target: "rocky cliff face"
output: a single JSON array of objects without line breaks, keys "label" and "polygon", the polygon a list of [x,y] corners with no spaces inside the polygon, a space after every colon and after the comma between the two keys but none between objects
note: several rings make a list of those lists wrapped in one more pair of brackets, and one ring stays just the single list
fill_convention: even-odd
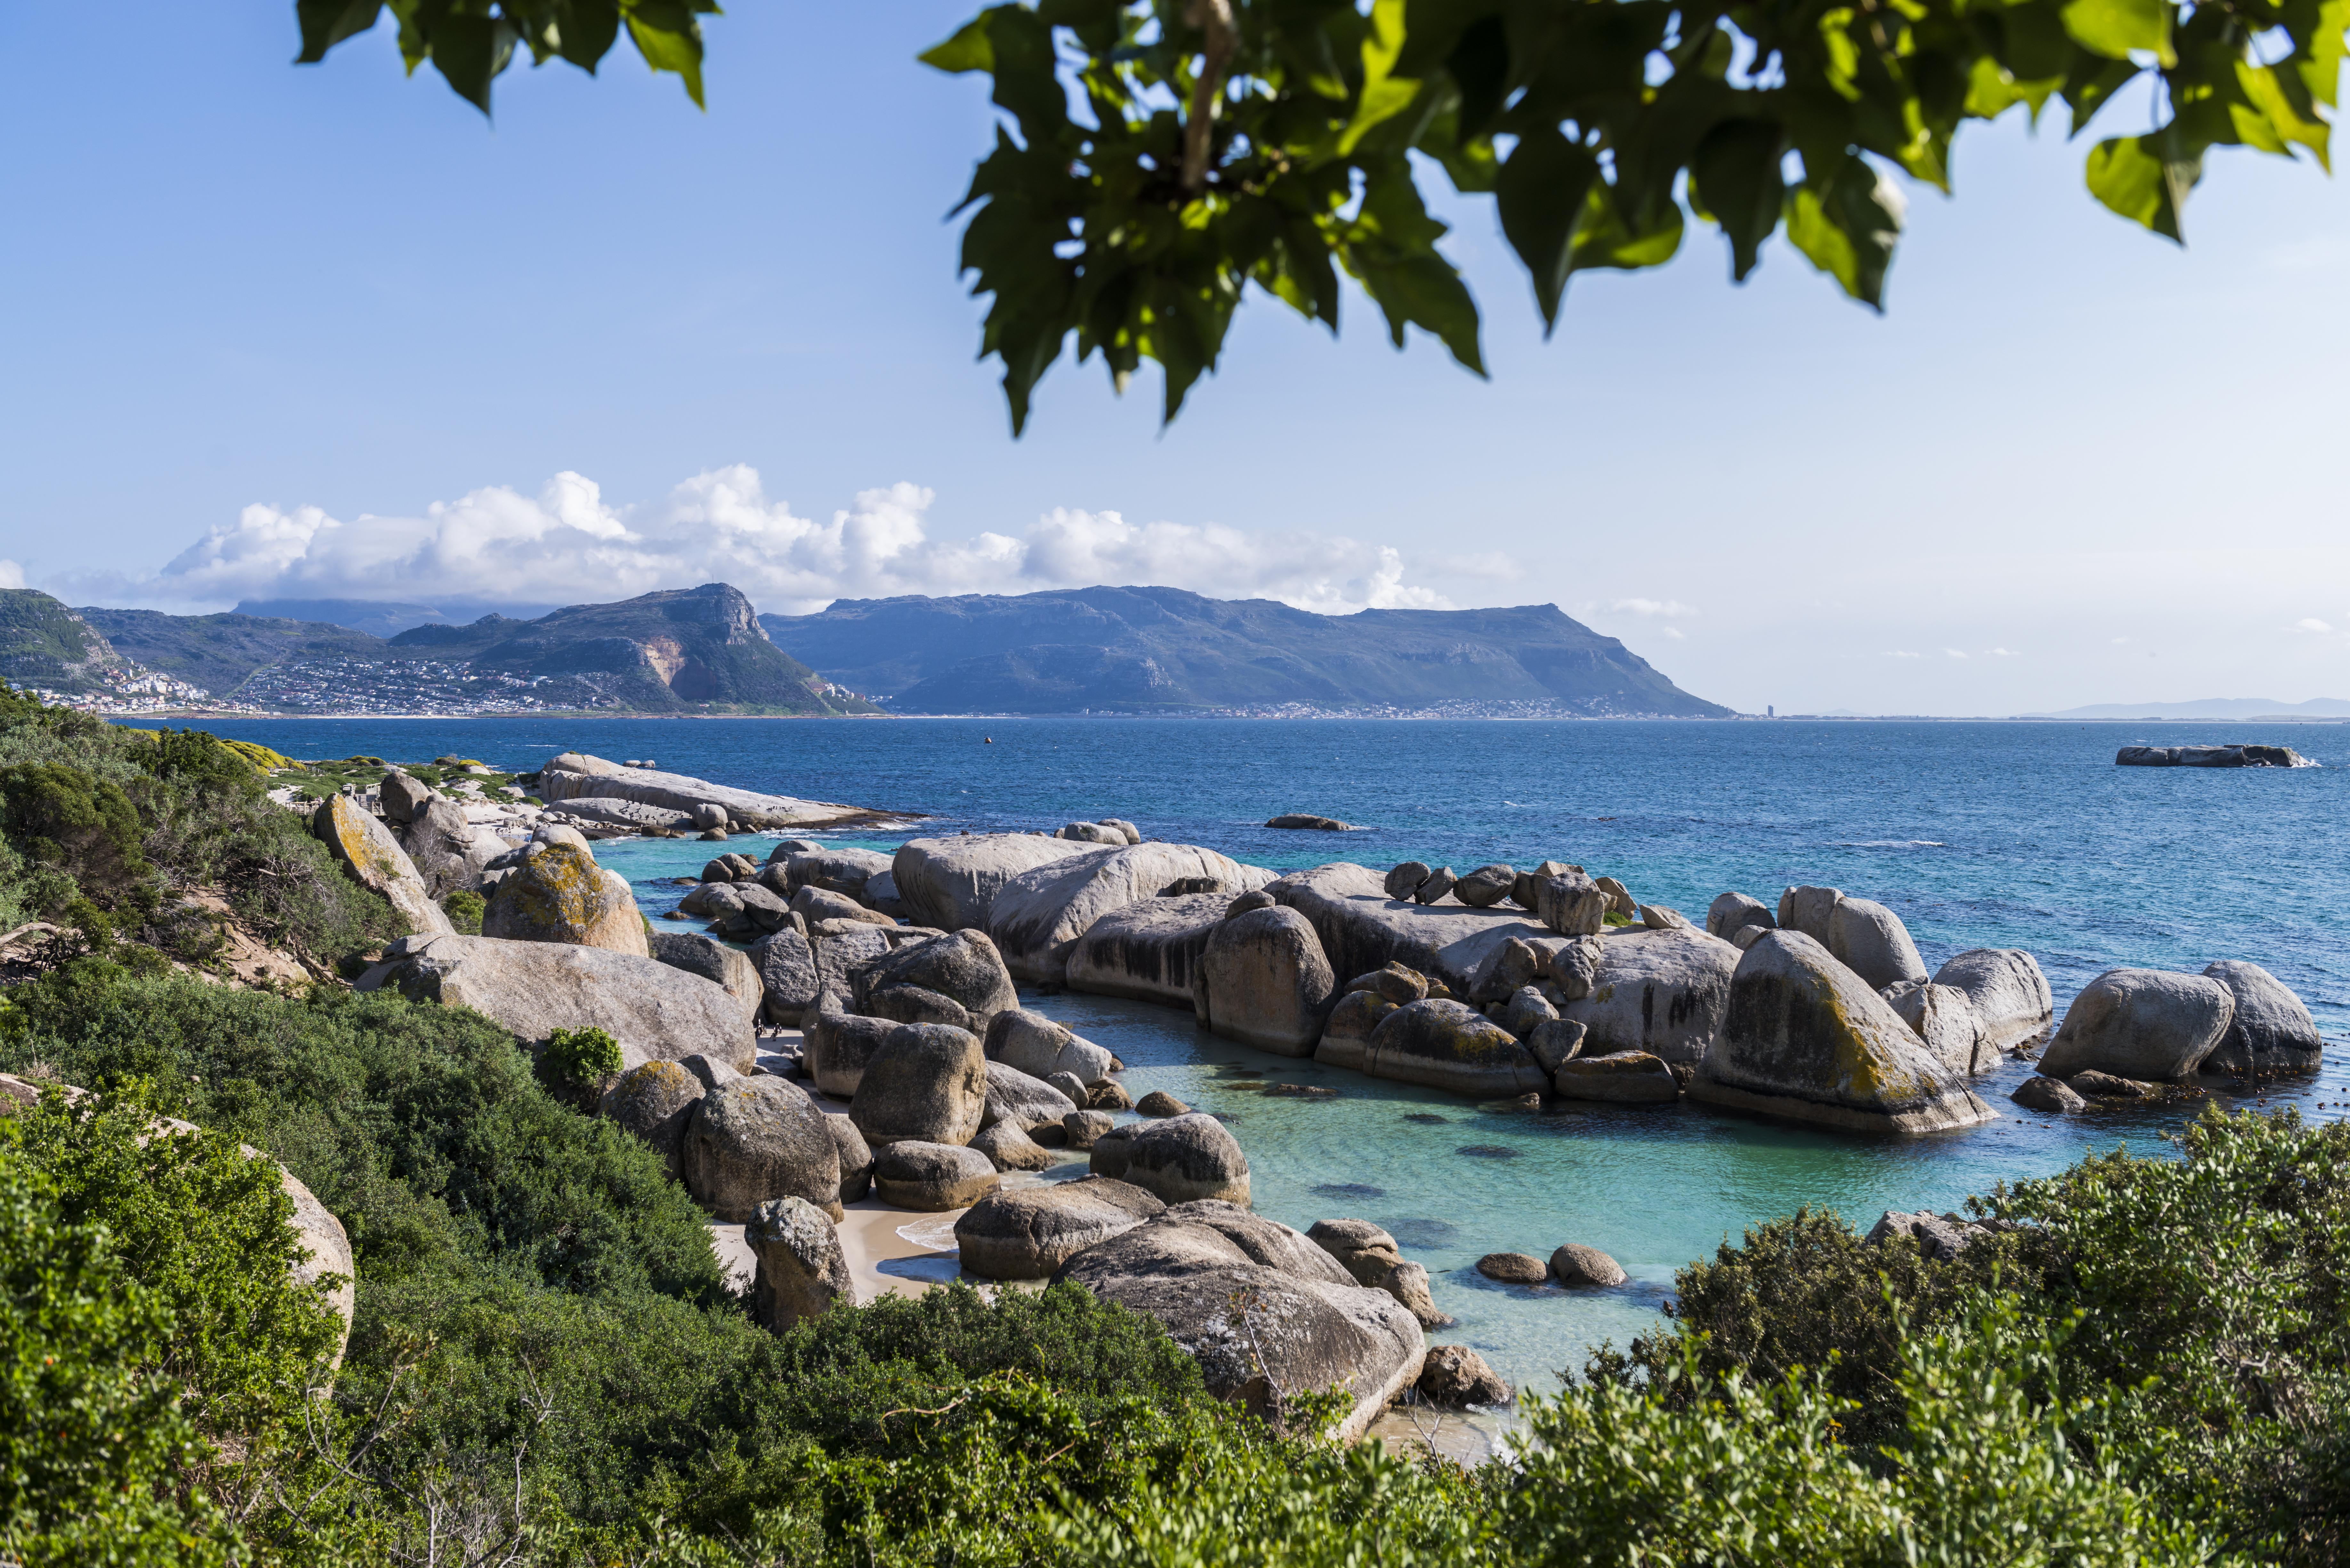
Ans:
[{"label": "rocky cliff face", "polygon": [[85,617],[47,594],[29,589],[0,590],[0,674],[11,681],[70,694],[90,691],[104,680],[125,673],[123,657]]},{"label": "rocky cliff face", "polygon": [[1473,707],[1598,715],[1724,716],[1731,711],[1686,693],[1615,639],[1602,637],[1548,605],[1456,611],[1370,610],[1346,617],[1320,616],[1266,600],[1222,601],[1164,587],[1100,587],[1024,595],[838,601],[816,616],[760,618],[778,644],[825,676],[861,691],[891,695],[893,710],[907,712],[1147,711],[1295,705],[1324,709]]}]

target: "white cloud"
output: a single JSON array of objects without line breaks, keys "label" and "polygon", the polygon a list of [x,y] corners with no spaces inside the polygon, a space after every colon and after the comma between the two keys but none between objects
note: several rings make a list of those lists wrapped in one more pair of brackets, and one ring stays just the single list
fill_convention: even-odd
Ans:
[{"label": "white cloud", "polygon": [[26,586],[26,575],[20,564],[11,559],[0,559],[0,589],[21,589]]},{"label": "white cloud", "polygon": [[2320,634],[2330,633],[2333,629],[2332,626],[2324,620],[2314,618],[2304,618],[2294,623],[2293,629],[2303,632]]},{"label": "white cloud", "polygon": [[1884,656],[1902,659],[1918,659],[1922,658],[1921,654],[1913,651],[1900,650],[1887,650]]},{"label": "white cloud", "polygon": [[1970,657],[1962,650],[1946,647],[1942,650],[1945,656],[1951,659],[1963,660]]},{"label": "white cloud", "polygon": [[2003,658],[2021,657],[2019,652],[2000,647],[1996,647],[1989,650],[1990,656]]},{"label": "white cloud", "polygon": [[724,580],[743,589],[763,611],[806,614],[840,597],[1003,592],[1105,584],[1175,586],[1219,597],[1269,597],[1326,614],[1377,607],[1450,607],[1450,600],[1408,581],[1400,551],[1337,535],[1241,530],[1213,524],[1129,523],[1118,512],[1055,509],[1017,536],[988,531],[962,540],[931,539],[924,523],[934,492],[908,483],[861,492],[826,524],[795,514],[785,502],[767,497],[756,469],[739,464],[695,475],[657,500],[616,508],[591,480],[569,471],[554,476],[534,498],[498,485],[431,506],[421,518],[362,515],[346,523],[314,506],[248,505],[148,577],[85,578],[86,589],[150,603],[218,608],[245,598],[336,597],[529,603],[603,602],[658,589]]},{"label": "white cloud", "polygon": [[1640,597],[1612,599],[1608,607],[1614,611],[1633,613],[1646,617],[1678,618],[1696,616],[1699,612],[1696,607],[1674,600]]},{"label": "white cloud", "polygon": [[1676,640],[1685,640],[1685,634],[1679,628],[1669,625],[1659,628],[1663,637]]},{"label": "white cloud", "polygon": [[2117,646],[2128,643],[2132,639],[2126,636],[2112,638],[2111,643]]}]

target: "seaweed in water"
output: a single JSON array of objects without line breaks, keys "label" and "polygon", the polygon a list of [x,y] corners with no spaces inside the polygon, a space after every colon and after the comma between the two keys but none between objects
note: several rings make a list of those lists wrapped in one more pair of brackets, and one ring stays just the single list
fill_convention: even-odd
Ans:
[{"label": "seaweed in water", "polygon": [[1360,1183],[1342,1182],[1317,1185],[1310,1189],[1315,1195],[1333,1199],[1375,1199],[1386,1196],[1385,1189]]},{"label": "seaweed in water", "polygon": [[1383,1227],[1399,1246],[1418,1250],[1441,1250],[1454,1245],[1459,1236],[1458,1227],[1451,1222],[1434,1219],[1408,1218],[1383,1221]]},{"label": "seaweed in water", "polygon": [[1450,1118],[1431,1113],[1411,1113],[1405,1116],[1403,1119],[1416,1124],[1435,1126],[1449,1125]]},{"label": "seaweed in water", "polygon": [[1459,1147],[1455,1152],[1466,1157],[1492,1159],[1513,1159],[1519,1157],[1519,1151],[1511,1147],[1481,1144]]}]

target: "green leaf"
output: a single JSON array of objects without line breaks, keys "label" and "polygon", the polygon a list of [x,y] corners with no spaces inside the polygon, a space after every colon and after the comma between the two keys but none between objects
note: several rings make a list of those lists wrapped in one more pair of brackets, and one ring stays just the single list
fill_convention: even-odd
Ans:
[{"label": "green leaf", "polygon": [[429,48],[431,61],[452,88],[486,115],[491,111],[491,83],[510,63],[517,38],[515,28],[502,17],[491,17],[451,11],[443,14],[430,31]]},{"label": "green leaf", "polygon": [[1371,26],[1360,47],[1365,77],[1355,114],[1340,137],[1337,149],[1340,157],[1350,156],[1370,130],[1409,108],[1421,87],[1417,79],[1394,77],[1390,74],[1405,43],[1405,0],[1374,0],[1370,20]]},{"label": "green leaf", "polygon": [[559,7],[560,14],[556,23],[556,51],[565,61],[592,74],[617,40],[622,16],[616,0],[571,0]]},{"label": "green leaf", "polygon": [[1884,284],[1903,223],[1898,195],[1870,163],[1848,153],[1815,176],[1807,167],[1805,182],[1788,195],[1785,215],[1789,241],[1820,269],[1835,278],[1848,296],[1881,311]]},{"label": "green leaf", "polygon": [[1751,119],[1721,122],[1700,142],[1689,164],[1693,191],[1731,243],[1734,278],[1742,281],[1758,263],[1760,246],[1778,226],[1783,203],[1784,188],[1781,167],[1785,143],[1780,126]]},{"label": "green leaf", "polygon": [[2179,216],[2187,195],[2200,178],[2200,155],[2187,161],[2167,154],[2165,144],[2173,139],[2161,132],[2150,135],[2106,140],[2090,152],[2085,177],[2089,191],[2112,211],[2170,239],[2184,244]]},{"label": "green leaf", "polygon": [[2065,31],[2076,43],[2096,54],[2120,59],[2135,50],[2151,51],[2164,67],[2176,64],[2172,45],[2173,5],[2170,0],[2067,0],[2061,10]]},{"label": "green leaf", "polygon": [[2314,101],[2330,107],[2336,105],[2340,74],[2345,53],[2345,33],[2350,31],[2350,0],[2290,0],[2281,8],[2296,40],[2295,68]]},{"label": "green leaf", "polygon": [[699,107],[705,107],[702,74],[703,47],[697,17],[692,7],[680,0],[625,0],[627,26],[640,56],[654,72],[669,71],[680,75],[690,99]]},{"label": "green leaf", "polygon": [[944,41],[918,56],[918,61],[951,75],[974,71],[992,72],[994,68],[994,57],[990,34],[991,22],[1003,7],[990,7],[978,15]]},{"label": "green leaf", "polygon": [[1571,243],[1570,270],[1606,269],[1632,270],[1662,265],[1676,254],[1684,232],[1683,216],[1678,204],[1670,202],[1660,203],[1646,226],[1630,223],[1622,211],[1620,192],[1600,181],[1590,187]]},{"label": "green leaf", "polygon": [[[2329,149],[2330,126],[2315,113],[2300,78],[2277,67],[2257,67],[2241,60],[2235,64],[2239,83],[2251,108],[2261,115],[2282,150],[2293,143],[2308,147],[2321,166],[2330,170]],[[2237,110],[2240,123],[2246,111]]]},{"label": "green leaf", "polygon": [[1529,270],[1547,335],[1554,329],[1561,299],[1572,267],[1570,243],[1599,168],[1596,157],[1551,127],[1523,134],[1496,176],[1495,188],[1499,218],[1506,239]]},{"label": "green leaf", "polygon": [[297,0],[296,12],[303,44],[296,63],[318,63],[336,44],[371,29],[379,18],[383,0]]}]

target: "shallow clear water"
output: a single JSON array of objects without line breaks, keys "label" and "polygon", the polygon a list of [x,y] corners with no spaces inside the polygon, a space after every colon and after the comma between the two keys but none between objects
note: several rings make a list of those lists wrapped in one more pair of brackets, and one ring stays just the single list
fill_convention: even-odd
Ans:
[{"label": "shallow clear water", "polygon": [[[873,722],[442,720],[217,722],[210,727],[300,756],[463,754],[517,768],[572,748],[779,793],[929,814],[921,831],[1046,826],[1108,815],[1263,866],[1568,860],[1622,878],[1639,898],[1699,917],[1716,892],[1735,887],[1771,902],[1788,883],[1822,882],[1885,902],[1905,919],[1929,966],[1968,946],[2020,946],[2037,955],[2064,1004],[2088,978],[2116,964],[2198,969],[2216,958],[2247,958],[2271,969],[2307,1000],[2330,1041],[2350,1029],[2350,732],[2334,726],[1977,723],[1262,722],[991,720]],[[1230,1119],[1252,1162],[1256,1207],[1295,1226],[1344,1214],[1382,1222],[1431,1273],[1438,1302],[1506,1376],[1540,1386],[1604,1335],[1622,1341],[1651,1323],[1675,1269],[1752,1224],[1807,1204],[1835,1208],[1866,1227],[1886,1207],[1952,1209],[1967,1196],[2120,1145],[2156,1153],[2184,1111],[2106,1112],[2070,1120],[2022,1116],[2005,1094],[2027,1069],[2012,1065],[1980,1086],[2003,1119],[1967,1132],[1898,1141],[1820,1133],[1690,1108],[1613,1108],[1528,1118],[1483,1113],[1465,1099],[1256,1053],[1197,1033],[1187,1011],[1065,994],[1035,1002],[1122,1055],[1136,1096],[1157,1086]],[[1589,1295],[1493,1285],[1470,1265],[1491,1250],[1546,1252],[1568,1240],[1609,1251],[1634,1277],[1625,1290]],[[2291,772],[2116,769],[2115,748],[2139,741],[2287,743],[2327,765]],[[598,857],[638,881],[648,911],[669,908],[710,846],[645,840],[602,845]],[[2330,1119],[2350,1090],[2342,1060],[2316,1080],[2268,1096]],[[1256,826],[1281,811],[1315,811],[1366,826],[1347,835],[1283,833]],[[1283,1078],[1338,1087],[1336,1099],[1268,1098],[1252,1085]],[[819,836],[885,849],[903,835]]]}]

